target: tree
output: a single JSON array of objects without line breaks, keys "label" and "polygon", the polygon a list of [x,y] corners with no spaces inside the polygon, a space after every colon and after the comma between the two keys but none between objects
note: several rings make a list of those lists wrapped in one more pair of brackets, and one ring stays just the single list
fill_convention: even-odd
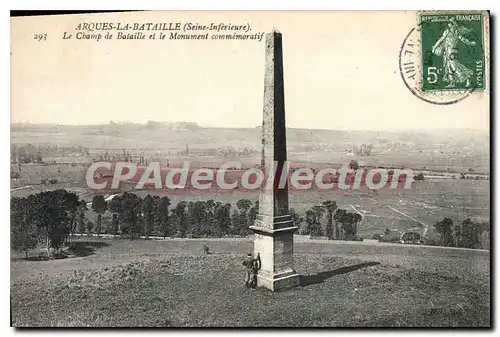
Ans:
[{"label": "tree", "polygon": [[231,204],[227,203],[223,205],[221,203],[217,203],[214,215],[215,223],[215,229],[217,237],[220,237],[228,233],[231,226],[231,218],[230,214],[231,208]]},{"label": "tree", "polygon": [[116,234],[121,234],[120,221],[123,217],[122,206],[122,197],[117,195],[115,195],[108,203],[108,209],[113,215],[113,235],[116,236]]},{"label": "tree", "polygon": [[359,165],[357,161],[355,160],[351,160],[348,167],[350,168],[348,169],[357,170],[359,167]]},{"label": "tree", "polygon": [[145,221],[144,216],[142,212],[142,200],[139,196],[139,204],[138,204],[136,209],[137,215],[137,224],[135,228],[135,232],[136,238],[140,238],[141,235],[144,234],[145,225]]},{"label": "tree", "polygon": [[206,201],[197,201],[195,202],[190,202],[188,205],[189,230],[189,232],[195,235],[206,235],[208,226],[207,221]]},{"label": "tree", "polygon": [[362,216],[360,214],[356,213],[346,212],[346,213],[342,227],[344,233],[345,239],[349,239],[354,240],[357,234],[357,224],[362,220]]},{"label": "tree", "polygon": [[244,236],[248,234],[249,228],[253,223],[252,219],[249,215],[249,212],[252,207],[252,202],[249,200],[244,198],[237,201],[236,204],[237,208],[238,216],[233,212],[232,220],[233,226],[233,233],[237,235]]},{"label": "tree", "polygon": [[480,249],[489,248],[489,243],[490,227],[489,222],[484,222],[480,223],[468,218],[461,223],[454,226],[453,229],[453,234],[456,247],[461,247],[475,249]]},{"label": "tree", "polygon": [[75,193],[70,193],[65,190],[59,189],[59,190],[43,192],[39,193],[38,197],[38,201],[35,207],[36,216],[35,221],[38,227],[44,231],[46,236],[48,258],[50,258],[50,247],[57,250],[60,248],[64,238],[69,234],[70,228],[70,218],[68,215],[67,206],[67,202],[69,195]]},{"label": "tree", "polygon": [[97,213],[97,224],[96,229],[98,237],[100,237],[102,222],[102,214],[106,213],[107,207],[107,203],[103,195],[95,195],[92,201],[92,210]]},{"label": "tree", "polygon": [[158,216],[161,229],[161,233],[162,233],[164,238],[166,238],[169,233],[169,208],[171,204],[171,203],[170,199],[166,196],[165,196],[160,199],[158,206]]},{"label": "tree", "polygon": [[305,220],[307,228],[306,230],[309,235],[314,236],[322,236],[322,232],[320,219],[324,212],[323,208],[320,206],[316,206],[311,207],[313,208],[306,211],[306,213]]},{"label": "tree", "polygon": [[304,233],[304,229],[300,227],[303,227],[301,226],[304,221],[304,218],[297,213],[294,208],[290,208],[290,215],[292,219],[293,225],[299,227],[299,231],[302,235]]},{"label": "tree", "polygon": [[252,206],[252,202],[249,200],[244,198],[237,201],[236,205],[240,213],[241,214],[245,214],[249,211]]},{"label": "tree", "polygon": [[[335,201],[324,201],[323,204],[327,211],[327,221],[326,234],[330,240],[333,238],[333,214],[336,210],[337,209],[337,205]],[[337,225],[335,229],[336,235],[337,240],[338,238],[338,230]]]},{"label": "tree", "polygon": [[372,144],[368,144],[366,148],[366,156],[370,156],[371,154],[371,150],[373,149],[373,145]]},{"label": "tree", "polygon": [[75,220],[80,202],[75,194],[62,189],[43,192],[22,199],[14,198],[11,201],[11,213],[12,217],[11,234],[12,245],[14,249],[22,250],[26,252],[38,243],[39,239],[45,237],[48,258],[50,258],[50,248],[59,250],[63,243],[74,230]]},{"label": "tree", "polygon": [[442,220],[437,222],[434,226],[436,230],[440,235],[440,237],[441,245],[445,246],[449,246],[452,245],[453,237],[452,233],[453,221],[449,218],[446,217]]},{"label": "tree", "polygon": [[38,231],[34,222],[37,199],[37,195],[31,195],[26,198],[11,198],[11,247],[17,251],[24,251],[27,260],[29,256],[29,250],[36,248],[38,241]]},{"label": "tree", "polygon": [[384,231],[384,237],[385,241],[389,241],[389,236],[391,232],[389,228],[387,226],[386,229]]},{"label": "tree", "polygon": [[415,180],[424,180],[424,178],[425,178],[423,173],[419,173],[415,178]]},{"label": "tree", "polygon": [[186,210],[187,202],[183,201],[180,201],[172,211],[172,214],[174,218],[175,228],[179,234],[183,237],[184,237],[186,232],[187,226],[187,217]]},{"label": "tree", "polygon": [[401,240],[405,243],[417,244],[420,243],[421,236],[420,235],[418,232],[406,232],[401,236]]},{"label": "tree", "polygon": [[122,196],[121,201],[122,201],[121,205],[123,222],[123,226],[122,231],[129,235],[130,240],[134,240],[137,235],[137,227],[138,217],[140,202],[141,201],[139,197],[133,193],[125,192]]},{"label": "tree", "polygon": [[361,156],[365,156],[366,152],[366,144],[362,144],[360,147],[360,154]]},{"label": "tree", "polygon": [[308,209],[305,214],[305,219],[306,227],[304,231],[304,234],[307,235],[312,235],[312,233],[317,231],[316,227],[315,214],[311,209]]},{"label": "tree", "polygon": [[[465,222],[464,220],[464,223],[455,225],[453,228],[453,233],[455,244],[456,247],[460,247],[463,246],[463,240],[462,236],[463,232],[463,227]],[[468,220],[470,220],[469,218]]]},{"label": "tree", "polygon": [[357,235],[357,231],[358,225],[362,220],[363,218],[361,214],[357,213],[351,213],[352,215],[352,221],[354,225],[354,235]]},{"label": "tree", "polygon": [[343,234],[343,239],[345,240],[349,239],[353,240],[357,234],[357,224],[362,220],[362,216],[357,213],[351,213],[346,211],[342,209],[338,209],[334,214],[334,218],[335,222],[340,224]]},{"label": "tree", "polygon": [[221,204],[216,202],[212,199],[206,201],[205,207],[206,215],[206,227],[204,231],[205,235],[210,236],[215,236],[216,234],[216,229],[217,222],[215,219],[215,210],[217,206],[217,204]]},{"label": "tree", "polygon": [[257,200],[249,210],[248,213],[248,223],[250,226],[254,224],[256,217],[259,211],[259,201]]},{"label": "tree", "polygon": [[88,211],[87,204],[84,200],[81,200],[78,204],[77,208],[78,224],[78,231],[80,234],[84,234],[85,232],[85,216],[87,209]]},{"label": "tree", "polygon": [[479,247],[477,248],[486,249],[490,249],[490,243],[491,235],[490,222],[488,221],[483,221],[485,222],[478,223],[479,239]]},{"label": "tree", "polygon": [[461,246],[465,248],[474,248],[472,249],[482,248],[482,242],[483,233],[487,231],[489,235],[489,223],[478,223],[474,221],[469,218],[463,221],[461,225]]},{"label": "tree", "polygon": [[[337,209],[335,213],[333,218],[335,222],[336,236],[337,239],[341,239],[342,236],[340,232],[339,228],[341,229],[343,228],[343,224],[346,222],[347,218],[347,212],[343,209]],[[340,223],[340,227],[339,225]]]},{"label": "tree", "polygon": [[314,205],[312,208],[312,209],[316,214],[316,220],[318,224],[319,228],[319,236],[323,236],[324,234],[322,222],[323,215],[325,214],[325,208],[321,205]]},{"label": "tree", "polygon": [[119,226],[119,218],[117,214],[115,213],[113,213],[112,216],[112,229],[113,237],[116,237],[117,232],[118,234]]},{"label": "tree", "polygon": [[75,221],[80,203],[78,196],[74,193],[69,193],[68,191],[65,195],[65,197],[66,203],[65,203],[67,211],[69,214],[70,219],[69,228],[69,235],[70,241],[76,229],[76,223]]},{"label": "tree", "polygon": [[152,199],[153,208],[152,221],[152,228],[150,228],[150,234],[154,234],[156,236],[160,236],[162,232],[160,220],[158,209],[161,198],[158,196],[153,196]]},{"label": "tree", "polygon": [[92,221],[88,220],[86,223],[87,233],[88,236],[92,236],[93,230],[94,225]]},{"label": "tree", "polygon": [[243,219],[241,213],[236,209],[232,212],[231,216],[231,220],[233,225],[232,234],[236,235],[240,235],[240,231],[244,230],[246,219]]},{"label": "tree", "polygon": [[153,199],[149,193],[144,199],[142,203],[142,213],[144,217],[144,235],[146,240],[148,240],[150,231],[153,229],[153,216],[154,208]]}]

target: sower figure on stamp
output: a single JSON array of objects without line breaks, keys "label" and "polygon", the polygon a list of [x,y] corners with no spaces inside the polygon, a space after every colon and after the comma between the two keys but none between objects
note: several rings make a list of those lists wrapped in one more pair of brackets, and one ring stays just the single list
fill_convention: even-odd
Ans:
[{"label": "sower figure on stamp", "polygon": [[456,83],[466,83],[466,88],[471,85],[470,79],[474,73],[473,71],[458,61],[458,43],[461,42],[472,47],[476,45],[476,41],[470,41],[463,35],[470,33],[471,29],[458,25],[453,18],[449,20],[448,26],[444,31],[442,35],[432,48],[432,53],[438,56],[442,56],[443,60],[444,72],[443,81],[449,83],[447,87],[451,88],[455,87]]}]

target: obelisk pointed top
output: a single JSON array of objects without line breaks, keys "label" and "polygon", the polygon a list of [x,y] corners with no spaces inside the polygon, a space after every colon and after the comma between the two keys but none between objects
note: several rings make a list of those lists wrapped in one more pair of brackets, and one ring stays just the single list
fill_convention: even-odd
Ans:
[{"label": "obelisk pointed top", "polygon": [[279,30],[275,27],[273,27],[272,32],[272,33],[276,33],[281,34]]}]

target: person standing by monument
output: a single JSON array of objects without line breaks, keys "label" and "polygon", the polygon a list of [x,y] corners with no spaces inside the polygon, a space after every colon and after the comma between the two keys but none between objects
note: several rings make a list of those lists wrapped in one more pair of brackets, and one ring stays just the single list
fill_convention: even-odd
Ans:
[{"label": "person standing by monument", "polygon": [[244,265],[246,269],[246,275],[245,284],[247,288],[254,287],[256,286],[256,283],[257,273],[260,268],[260,253],[257,254],[257,258],[253,258],[252,253],[248,253],[247,256],[242,263],[243,267]]},{"label": "person standing by monument", "polygon": [[251,279],[250,287],[252,288],[256,288],[257,286],[257,274],[261,267],[261,264],[260,253],[257,253],[257,257],[254,259],[252,272]]}]

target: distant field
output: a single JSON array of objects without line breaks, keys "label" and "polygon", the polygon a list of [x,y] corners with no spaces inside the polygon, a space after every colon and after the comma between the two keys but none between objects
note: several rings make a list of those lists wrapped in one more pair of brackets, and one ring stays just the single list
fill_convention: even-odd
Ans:
[{"label": "distant field", "polygon": [[[301,275],[301,288],[275,294],[264,290],[249,291],[243,286],[244,274],[240,263],[246,252],[251,250],[252,243],[243,241],[190,241],[186,240],[152,241],[105,240],[100,241],[80,239],[79,246],[86,256],[61,260],[34,262],[14,258],[11,262],[11,286],[12,320],[14,326],[142,326],[283,326],[296,327],[332,326],[441,327],[490,326],[490,264],[488,252],[439,248],[351,244],[295,243],[295,267]],[[204,256],[202,252],[203,244],[209,244],[212,255]]]}]

